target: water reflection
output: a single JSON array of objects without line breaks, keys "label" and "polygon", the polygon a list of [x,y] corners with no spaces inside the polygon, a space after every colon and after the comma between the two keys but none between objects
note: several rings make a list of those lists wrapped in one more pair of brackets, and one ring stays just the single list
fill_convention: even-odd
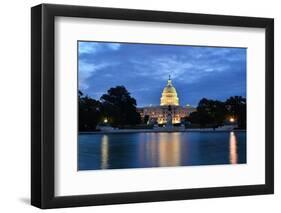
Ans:
[{"label": "water reflection", "polygon": [[231,164],[236,164],[238,163],[237,142],[236,136],[233,131],[232,133],[231,131],[229,139],[229,159]]},{"label": "water reflection", "polygon": [[159,166],[179,166],[180,164],[180,138],[178,133],[174,133],[170,134],[160,134],[159,137]]},{"label": "water reflection", "polygon": [[108,167],[108,152],[109,154],[108,145],[108,135],[103,135],[101,143],[101,169],[107,169]]},{"label": "water reflection", "polygon": [[180,134],[178,133],[155,133],[151,134],[146,134],[146,142],[144,143],[140,143],[139,153],[139,157],[142,161],[143,162],[149,162],[154,166],[179,166],[181,161],[181,147]]},{"label": "water reflection", "polygon": [[163,132],[159,133],[103,134],[79,135],[79,170],[106,169],[138,168],[161,167],[186,166],[204,165],[237,164],[246,163],[246,132],[177,132],[169,133]]}]

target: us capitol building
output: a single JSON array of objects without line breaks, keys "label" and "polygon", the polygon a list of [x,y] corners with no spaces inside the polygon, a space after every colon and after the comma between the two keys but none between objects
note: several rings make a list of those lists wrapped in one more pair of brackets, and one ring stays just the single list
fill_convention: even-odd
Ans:
[{"label": "us capitol building", "polygon": [[162,93],[162,97],[160,99],[160,106],[151,106],[138,108],[138,112],[140,113],[142,119],[146,118],[145,117],[145,116],[149,116],[149,123],[155,124],[157,123],[161,125],[165,125],[180,124],[182,120],[184,117],[188,117],[191,112],[196,111],[196,108],[192,107],[188,105],[184,106],[180,106],[179,101],[179,99],[175,88],[172,84],[172,81],[169,75],[169,78],[167,84],[164,88]]}]

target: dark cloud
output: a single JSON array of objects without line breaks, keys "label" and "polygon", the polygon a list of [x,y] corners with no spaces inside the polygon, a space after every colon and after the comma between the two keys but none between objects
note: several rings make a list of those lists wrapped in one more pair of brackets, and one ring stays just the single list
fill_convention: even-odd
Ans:
[{"label": "dark cloud", "polygon": [[246,96],[246,48],[229,48],[164,45],[112,43],[92,42],[79,42],[79,88],[85,93],[97,99],[111,87],[123,84],[136,99],[139,106],[143,106],[149,104],[158,105],[163,88],[166,84],[169,75],[172,76],[173,83],[177,90],[182,105],[188,104],[197,105],[198,101],[203,97],[223,100],[233,95],[237,95]]}]

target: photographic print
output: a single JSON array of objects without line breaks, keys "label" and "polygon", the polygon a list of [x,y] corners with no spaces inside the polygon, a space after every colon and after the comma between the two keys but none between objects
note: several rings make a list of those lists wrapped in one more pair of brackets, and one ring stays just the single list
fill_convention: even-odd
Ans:
[{"label": "photographic print", "polygon": [[193,46],[181,45],[125,43],[85,41],[78,41],[77,47],[78,63],[78,89],[79,126],[78,145],[78,170],[122,169],[137,168],[189,166],[245,164],[247,155],[246,144],[246,48],[230,47]]},{"label": "photographic print", "polygon": [[162,201],[270,194],[274,194],[274,19],[270,18],[190,13],[65,5],[41,4],[31,8],[31,190],[31,204],[42,209],[53,208]]}]

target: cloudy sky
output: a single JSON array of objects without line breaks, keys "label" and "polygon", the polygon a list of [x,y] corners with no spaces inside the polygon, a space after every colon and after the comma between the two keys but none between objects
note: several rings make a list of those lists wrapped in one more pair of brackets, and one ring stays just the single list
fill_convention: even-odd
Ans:
[{"label": "cloudy sky", "polygon": [[99,99],[109,88],[119,85],[124,85],[131,94],[137,101],[137,106],[159,105],[162,91],[167,82],[169,75],[171,75],[172,82],[176,89],[180,100],[180,105],[184,105],[188,104],[196,106],[203,97],[211,99],[224,100],[231,96],[238,95],[246,97],[246,48],[229,48],[207,47],[143,44],[91,42],[78,41],[78,50],[79,64],[78,68],[79,88],[83,93],[88,95],[95,99]]}]

